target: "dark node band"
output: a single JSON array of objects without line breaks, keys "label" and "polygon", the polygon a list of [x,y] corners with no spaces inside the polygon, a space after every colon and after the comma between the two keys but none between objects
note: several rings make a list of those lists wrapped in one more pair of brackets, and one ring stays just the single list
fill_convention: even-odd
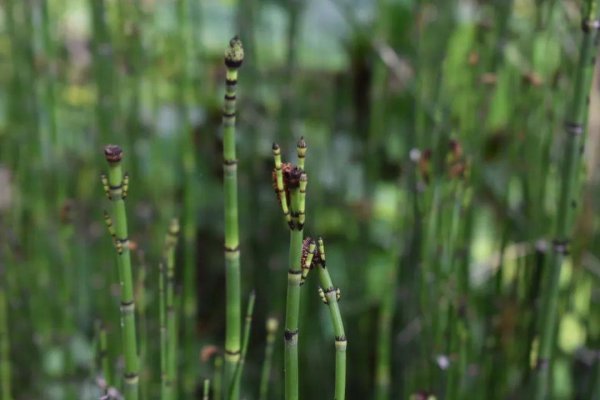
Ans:
[{"label": "dark node band", "polygon": [[224,165],[226,166],[230,166],[237,165],[238,162],[237,159],[225,159],[223,162]]},{"label": "dark node band", "polygon": [[300,232],[303,228],[304,224],[302,223],[298,223],[297,228]]},{"label": "dark node band", "polygon": [[569,121],[565,122],[565,128],[568,133],[573,135],[575,136],[580,135],[583,133],[584,129],[583,124]]},{"label": "dark node band", "polygon": [[565,255],[569,254],[569,240],[564,240],[554,239],[552,242],[555,253]]},{"label": "dark node band", "polygon": [[124,237],[126,238],[116,238],[116,241],[122,244],[124,244],[128,242],[129,241],[128,237]]},{"label": "dark node band", "polygon": [[237,79],[226,79],[226,84],[232,86],[236,85],[237,83]]},{"label": "dark node band", "polygon": [[233,248],[225,246],[224,245],[224,250],[225,252],[229,252],[234,253],[232,252],[237,252],[241,249],[239,248],[241,247],[237,246]]},{"label": "dark node band", "polygon": [[133,372],[128,372],[124,373],[125,380],[132,380],[137,379],[138,375],[137,373]]},{"label": "dark node band", "polygon": [[295,224],[294,222],[290,220],[289,222],[288,220],[288,223],[290,230],[294,230],[295,228]]},{"label": "dark node band", "polygon": [[231,350],[225,349],[225,353],[228,355],[232,355],[233,356],[238,355],[242,352],[239,350]]},{"label": "dark node band", "polygon": [[289,274],[296,275],[302,274],[302,271],[300,270],[296,271],[298,270],[289,269],[288,272]]},{"label": "dark node band", "polygon": [[306,157],[306,155],[301,153],[299,155],[298,153],[298,158],[302,158],[301,159]]},{"label": "dark node band", "polygon": [[109,185],[109,189],[113,191],[115,190],[119,190],[122,189],[123,185],[122,183],[118,185]]},{"label": "dark node band", "polygon": [[284,337],[286,341],[290,341],[292,340],[294,336],[298,335],[298,330],[292,331],[285,329],[284,333]]},{"label": "dark node band", "polygon": [[587,33],[594,29],[596,30],[600,29],[600,22],[599,20],[585,19],[582,22],[582,30]]},{"label": "dark node band", "polygon": [[235,111],[230,113],[229,113],[225,111],[224,111],[222,115],[223,115],[224,118],[235,118],[236,114],[236,113]]},{"label": "dark node band", "polygon": [[236,100],[236,96],[234,93],[233,95],[225,94],[225,100],[232,101]]},{"label": "dark node band", "polygon": [[234,59],[227,57],[226,57],[224,61],[226,66],[231,69],[237,69],[242,66],[243,60],[244,59]]},{"label": "dark node band", "polygon": [[121,303],[120,303],[122,307],[130,307],[134,305],[134,301],[132,300],[133,301],[125,302],[121,301]]},{"label": "dark node band", "polygon": [[299,193],[304,194],[306,193],[306,190],[301,189],[300,188]]},{"label": "dark node band", "polygon": [[324,291],[325,294],[330,294],[328,293],[336,292],[336,288],[334,287],[328,287],[330,288],[326,288]]},{"label": "dark node band", "polygon": [[339,342],[346,342],[347,340],[346,336],[342,335],[343,336],[335,336],[335,340]]}]

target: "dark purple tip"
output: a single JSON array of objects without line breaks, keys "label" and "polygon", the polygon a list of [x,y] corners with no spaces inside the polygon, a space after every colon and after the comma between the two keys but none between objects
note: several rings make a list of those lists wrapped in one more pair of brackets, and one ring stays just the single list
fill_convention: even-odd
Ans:
[{"label": "dark purple tip", "polygon": [[117,145],[108,145],[104,147],[104,152],[106,160],[110,163],[116,163],[121,161],[123,152],[121,148]]}]

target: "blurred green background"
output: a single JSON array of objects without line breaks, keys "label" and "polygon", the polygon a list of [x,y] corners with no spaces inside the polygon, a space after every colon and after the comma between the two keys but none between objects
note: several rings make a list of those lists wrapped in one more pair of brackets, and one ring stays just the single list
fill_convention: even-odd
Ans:
[{"label": "blurred green background", "polygon": [[[243,298],[254,288],[257,298],[242,398],[257,398],[267,316],[284,317],[288,232],[271,185],[272,141],[282,145],[284,159],[295,160],[295,142],[303,135],[308,143],[307,235],[325,237],[331,275],[342,293],[341,305],[348,338],[348,399],[404,399],[423,390],[448,399],[527,399],[536,347],[541,279],[556,216],[564,135],[562,127],[570,99],[581,38],[581,1],[507,0],[203,0],[2,0],[0,23],[0,246],[1,290],[5,293],[11,382],[13,399],[98,399],[95,322],[102,321],[108,328],[110,358],[116,378],[121,370],[117,272],[112,244],[103,224],[102,210],[108,207],[98,176],[107,169],[102,150],[105,143],[121,144],[130,181],[128,207],[131,238],[136,242],[134,278],[146,288],[138,321],[143,344],[143,398],[157,399],[159,379],[157,273],[168,221],[176,215],[184,224],[177,257],[178,283],[181,295],[180,398],[190,399],[203,378],[213,378],[214,359],[200,357],[210,344],[222,348],[224,328],[223,210],[220,121],[224,81],[223,51],[232,35],[240,34],[247,54],[238,83],[238,139],[242,281]],[[552,399],[597,399],[600,332],[599,137],[598,88],[594,82],[581,174],[581,201],[574,216],[572,249],[560,279],[559,316],[551,378]],[[334,336],[327,311],[319,299],[313,278],[303,287],[300,329],[301,398],[320,399],[333,397]],[[276,343],[271,398],[282,398],[283,379],[281,330]]]}]

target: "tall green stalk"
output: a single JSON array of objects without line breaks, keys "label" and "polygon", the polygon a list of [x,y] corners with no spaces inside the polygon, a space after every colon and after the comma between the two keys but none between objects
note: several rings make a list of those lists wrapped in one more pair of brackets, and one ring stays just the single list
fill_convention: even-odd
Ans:
[{"label": "tall green stalk", "polygon": [[[335,338],[336,359],[335,366],[335,400],[345,400],[346,378],[346,360],[347,340],[341,315],[338,302],[340,295],[339,289],[335,288],[329,273],[326,267],[326,260],[324,243],[321,237],[318,240],[318,256],[315,261],[320,279],[320,294],[324,303],[328,305],[334,330]],[[313,243],[310,247],[314,247]]]},{"label": "tall green stalk", "polygon": [[209,400],[210,388],[210,381],[209,379],[205,379],[203,385],[203,400]]},{"label": "tall green stalk", "polygon": [[271,371],[272,360],[274,347],[275,337],[279,323],[276,318],[267,318],[266,327],[267,334],[266,341],[265,356],[262,369],[261,376],[259,394],[259,400],[267,400],[268,396],[269,382]]},{"label": "tall green stalk", "polygon": [[168,363],[168,345],[167,332],[166,309],[165,271],[164,263],[162,261],[159,265],[159,307],[160,341],[160,361],[161,383],[161,400],[165,400],[169,398],[169,394],[171,390],[171,381],[170,381],[167,367]]},{"label": "tall green stalk", "polygon": [[166,312],[167,334],[167,371],[170,387],[168,391],[168,398],[173,399],[177,398],[177,327],[175,297],[175,250],[177,243],[180,228],[178,219],[173,219],[170,224],[165,241],[165,262],[167,267],[166,274]]},{"label": "tall green stalk", "polygon": [[138,360],[134,294],[134,288],[132,274],[125,203],[128,187],[128,178],[123,173],[121,162],[123,153],[120,147],[116,145],[107,145],[104,150],[105,157],[109,165],[108,179],[104,175],[102,180],[107,197],[111,200],[115,221],[114,230],[109,231],[114,235],[114,242],[117,252],[117,260],[121,291],[121,321],[123,354],[125,362],[124,366],[125,400],[138,400],[138,383],[139,379],[138,372]]},{"label": "tall green stalk", "polygon": [[577,207],[582,139],[585,132],[589,93],[594,69],[596,49],[594,45],[598,34],[599,23],[597,19],[598,5],[598,0],[587,0],[582,24],[583,36],[578,64],[576,71],[572,102],[568,110],[565,126],[566,137],[564,147],[565,152],[561,167],[560,185],[557,216],[555,223],[555,236],[553,242],[553,254],[544,278],[544,288],[542,294],[542,306],[540,314],[539,335],[539,349],[534,378],[534,390],[532,398],[542,400],[549,398],[549,378],[552,361],[552,353],[557,320],[557,309],[559,293],[559,279],[562,263],[569,253],[570,238],[572,233],[574,212]]},{"label": "tall green stalk", "polygon": [[277,144],[273,144],[273,152],[275,164],[274,179],[274,185],[282,210],[290,228],[290,241],[289,262],[284,339],[285,339],[284,367],[285,383],[285,400],[295,400],[299,398],[298,344],[298,327],[300,300],[300,291],[302,280],[302,268],[301,264],[303,236],[303,228],[305,220],[305,201],[307,181],[307,176],[304,170],[304,162],[307,149],[305,141],[302,137],[297,145],[298,159],[298,166],[293,166],[289,163],[283,164],[281,160],[281,149]]},{"label": "tall green stalk", "polygon": [[230,391],[230,400],[234,393],[239,393],[240,389],[241,379],[243,372],[244,365],[248,347],[252,321],[255,301],[256,296],[254,290],[250,294],[247,307],[243,337],[242,348],[241,353],[241,357],[234,374],[234,378],[232,387]]},{"label": "tall green stalk", "polygon": [[6,293],[4,285],[0,284],[0,388],[1,398],[8,400],[12,399],[11,392],[11,374],[10,351],[10,347],[8,327],[7,304]]},{"label": "tall green stalk", "polygon": [[[235,371],[240,359],[241,336],[240,261],[238,214],[237,169],[237,163],[235,139],[236,105],[236,89],[238,69],[243,63],[244,54],[242,44],[238,37],[234,37],[230,42],[225,54],[225,64],[227,68],[226,79],[226,89],[222,120],[223,128],[223,160],[224,182],[225,224],[225,246],[224,244],[226,275],[226,337],[225,342],[224,395],[228,395],[233,384],[233,379]],[[233,390],[233,399],[239,398],[239,391]]]}]

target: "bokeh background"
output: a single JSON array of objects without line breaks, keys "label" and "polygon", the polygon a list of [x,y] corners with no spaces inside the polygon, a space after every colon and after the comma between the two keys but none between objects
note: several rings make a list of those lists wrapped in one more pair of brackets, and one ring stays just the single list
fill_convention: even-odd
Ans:
[{"label": "bokeh background", "polygon": [[[348,399],[403,399],[422,391],[453,399],[527,399],[535,352],[543,267],[553,233],[564,140],[562,125],[570,99],[581,38],[581,0],[502,0],[2,0],[0,10],[0,288],[7,300],[4,360],[9,359],[13,399],[98,399],[96,349],[98,320],[108,328],[110,361],[117,381],[121,371],[117,273],[114,252],[101,215],[108,206],[98,176],[107,169],[102,150],[107,142],[122,145],[130,178],[128,205],[130,234],[135,243],[134,277],[144,296],[138,299],[144,398],[159,398],[157,273],[169,219],[180,217],[183,230],[177,253],[177,282],[181,296],[180,399],[191,399],[202,379],[215,375],[211,346],[222,347],[224,328],[223,206],[220,120],[224,81],[223,51],[232,35],[239,34],[247,52],[238,83],[238,140],[243,296],[256,289],[257,299],[242,397],[255,399],[264,351],[266,318],[283,319],[289,235],[271,185],[271,142],[279,142],[286,160],[295,160],[295,142],[303,135],[308,144],[307,170],[309,178],[306,235],[325,237],[330,274],[342,293],[341,305],[348,338]],[[573,248],[560,276],[559,314],[551,381],[552,399],[589,399],[598,393],[600,328],[599,143],[598,85],[592,84],[590,122],[581,171],[581,202],[573,219]],[[303,287],[300,329],[301,395],[305,400],[333,397],[333,334],[327,310],[320,302],[314,277]],[[271,398],[283,398],[282,342],[279,330],[271,382]]]}]

